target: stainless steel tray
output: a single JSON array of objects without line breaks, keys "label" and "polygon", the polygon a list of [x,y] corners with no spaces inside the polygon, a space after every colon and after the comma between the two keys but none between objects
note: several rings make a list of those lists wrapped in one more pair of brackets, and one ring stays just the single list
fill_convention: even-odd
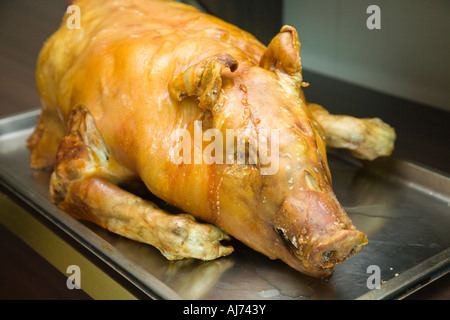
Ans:
[{"label": "stainless steel tray", "polygon": [[[362,252],[337,267],[333,276],[325,280],[314,279],[300,274],[279,261],[273,261],[234,240],[235,253],[227,257],[209,262],[187,260],[170,263],[155,249],[150,246],[129,240],[88,223],[77,221],[50,203],[47,199],[49,172],[29,170],[29,154],[24,142],[34,128],[39,110],[28,112],[0,119],[0,183],[19,198],[99,258],[104,261],[146,294],[155,299],[379,299],[400,298],[421,287],[449,271],[450,265],[450,178],[444,174],[433,171],[413,163],[390,158],[368,163],[358,161],[341,154],[330,154],[329,159],[335,193],[355,225],[369,237],[369,243]],[[377,265],[381,271],[381,289],[368,289],[367,282],[372,273],[367,273],[370,265]]]}]

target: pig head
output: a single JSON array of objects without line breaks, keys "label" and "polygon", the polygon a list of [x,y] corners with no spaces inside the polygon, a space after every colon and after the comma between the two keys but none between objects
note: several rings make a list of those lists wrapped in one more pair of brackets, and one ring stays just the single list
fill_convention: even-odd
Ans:
[{"label": "pig head", "polygon": [[[335,265],[361,250],[367,242],[366,236],[355,228],[333,193],[331,177],[327,162],[324,136],[320,126],[309,113],[301,92],[302,80],[299,52],[300,46],[296,30],[286,25],[272,41],[262,56],[259,65],[239,64],[231,55],[223,54],[209,59],[179,75],[170,85],[170,91],[175,99],[181,101],[188,96],[197,96],[199,107],[211,111],[212,118],[210,126],[219,131],[225,142],[223,150],[215,150],[215,159],[224,160],[214,164],[211,185],[214,213],[201,218],[212,223],[251,247],[273,259],[280,259],[301,272],[318,277],[329,275]],[[238,141],[245,144],[245,148],[227,148]],[[246,159],[241,164],[237,159]],[[217,152],[223,152],[218,159]],[[230,135],[230,130],[236,134]]]}]

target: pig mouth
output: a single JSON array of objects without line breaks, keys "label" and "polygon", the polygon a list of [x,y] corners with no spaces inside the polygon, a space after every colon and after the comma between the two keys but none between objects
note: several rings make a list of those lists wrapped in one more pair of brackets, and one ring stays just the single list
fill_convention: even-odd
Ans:
[{"label": "pig mouth", "polygon": [[357,230],[347,229],[338,230],[330,234],[323,235],[310,243],[301,244],[295,237],[289,238],[284,229],[275,227],[275,231],[281,239],[288,252],[279,257],[292,267],[305,274],[315,277],[324,278],[330,276],[333,272],[336,265],[343,262],[355,254],[361,251],[364,245],[368,243],[365,234]]}]

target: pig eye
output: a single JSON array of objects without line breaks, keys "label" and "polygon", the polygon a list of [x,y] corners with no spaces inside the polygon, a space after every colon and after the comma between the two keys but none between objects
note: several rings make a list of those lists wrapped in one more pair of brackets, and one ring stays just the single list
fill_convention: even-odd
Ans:
[{"label": "pig eye", "polygon": [[306,170],[304,172],[304,177],[306,184],[307,185],[309,189],[316,190],[314,191],[320,192],[321,190],[315,178]]},{"label": "pig eye", "polygon": [[238,162],[236,163],[244,163],[247,165],[257,165],[258,163],[258,159],[257,152],[256,148],[252,147],[254,146],[247,141],[245,143],[245,151],[241,150],[236,150],[236,157]]},{"label": "pig eye", "polygon": [[238,140],[234,145],[234,151],[233,155],[229,153],[227,157],[227,162],[230,163],[243,164],[252,166],[256,166],[259,164],[259,160],[257,150],[251,143],[249,143],[246,138],[246,141]]}]

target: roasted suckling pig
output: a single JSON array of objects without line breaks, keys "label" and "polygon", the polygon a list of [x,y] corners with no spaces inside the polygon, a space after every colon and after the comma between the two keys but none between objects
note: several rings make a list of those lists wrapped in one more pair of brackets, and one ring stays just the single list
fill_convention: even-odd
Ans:
[{"label": "roasted suckling pig", "polygon": [[[350,148],[356,157],[370,159],[391,154],[395,137],[394,129],[379,119],[358,119],[348,116],[331,115],[321,106],[307,102],[304,96],[299,40],[295,27],[283,26],[267,47],[247,32],[185,4],[166,0],[78,0],[70,3],[78,8],[81,19],[78,28],[69,27],[72,14],[66,13],[60,27],[45,43],[38,58],[36,77],[42,108],[35,131],[28,139],[32,169],[51,169],[50,200],[75,218],[91,221],[115,233],[156,247],[168,259],[192,258],[210,260],[233,253],[233,248],[223,241],[232,237],[273,259],[280,259],[302,273],[316,277],[324,277],[331,274],[335,265],[361,250],[367,242],[366,235],[357,230],[336,198],[327,161],[326,147]],[[137,180],[154,196],[179,209],[182,213],[170,213],[122,186]]]}]

